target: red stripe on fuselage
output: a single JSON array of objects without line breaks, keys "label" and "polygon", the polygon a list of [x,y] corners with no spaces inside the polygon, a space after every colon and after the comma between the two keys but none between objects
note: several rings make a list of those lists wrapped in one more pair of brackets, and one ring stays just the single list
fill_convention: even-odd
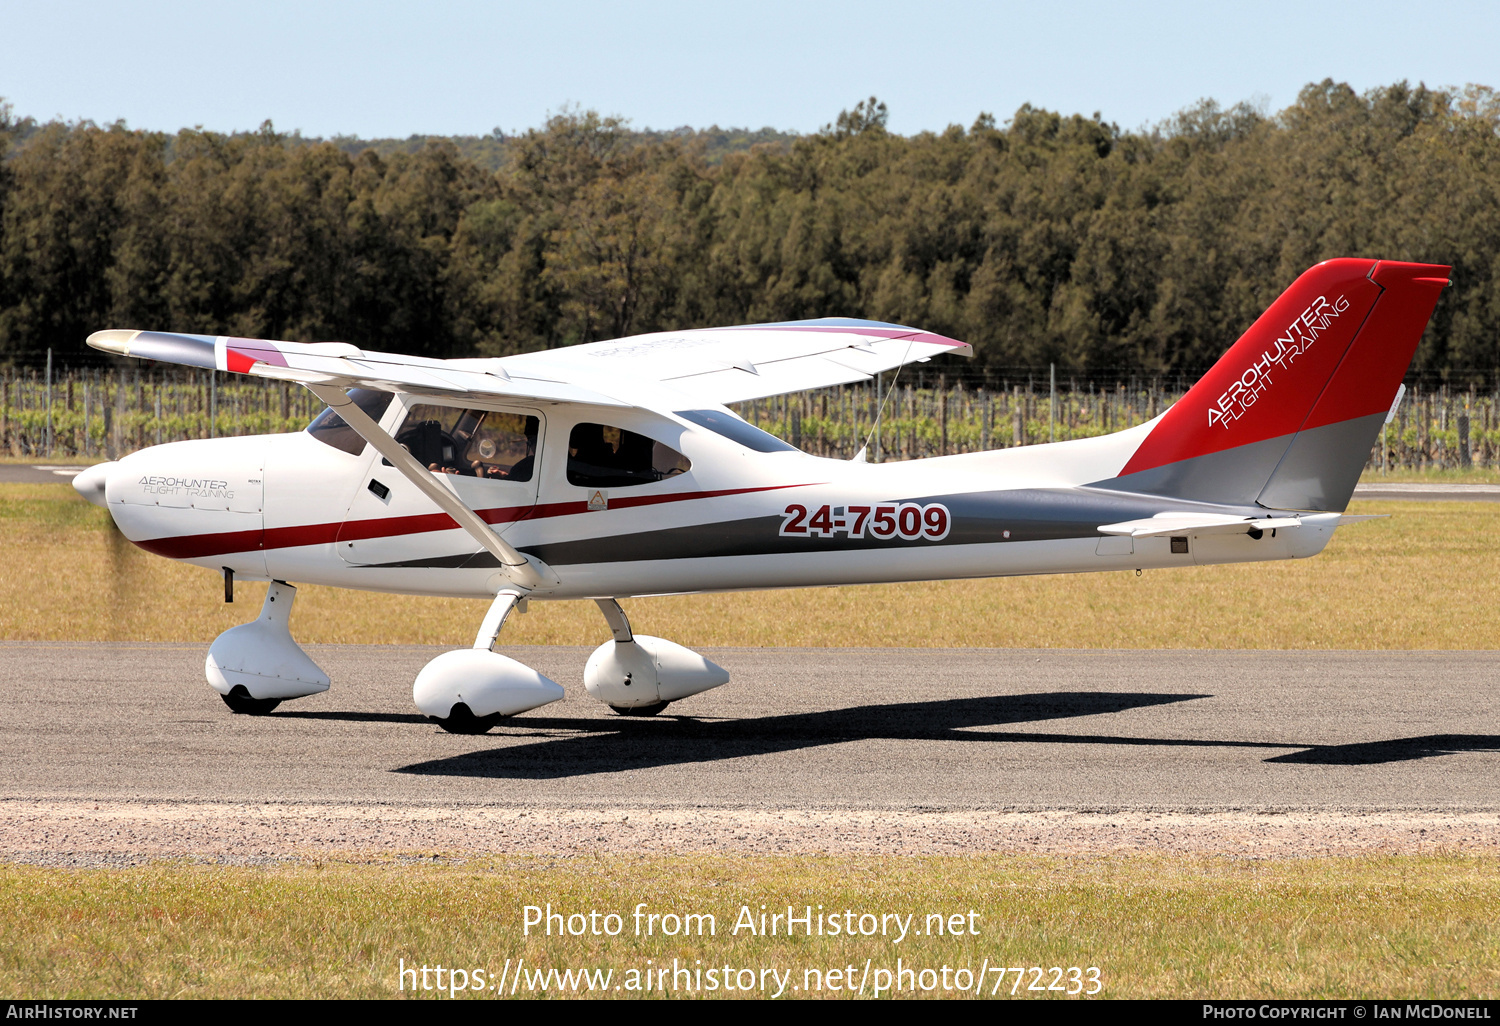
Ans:
[{"label": "red stripe on fuselage", "polygon": [[[436,512],[428,514],[270,528],[263,531],[245,531],[166,537],[136,541],[136,545],[152,553],[176,559],[190,559],[231,553],[327,544],[342,540],[361,540],[454,530],[460,527],[447,513]],[[475,510],[486,523],[494,524],[588,513],[586,501],[577,501]],[[811,483],[741,488],[647,496],[630,496],[609,500],[613,510],[774,490],[815,486]]]}]

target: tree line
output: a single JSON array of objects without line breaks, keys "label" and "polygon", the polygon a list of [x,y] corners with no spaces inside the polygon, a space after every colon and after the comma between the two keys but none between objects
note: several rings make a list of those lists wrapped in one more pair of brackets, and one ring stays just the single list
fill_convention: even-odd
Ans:
[{"label": "tree line", "polygon": [[987,373],[1054,364],[1071,375],[1182,375],[1206,368],[1300,272],[1323,258],[1358,255],[1453,264],[1454,277],[1418,350],[1417,369],[1427,375],[1478,374],[1491,388],[1500,360],[1500,96],[1486,86],[1444,91],[1400,83],[1364,93],[1324,80],[1279,114],[1205,101],[1148,130],[1124,131],[1102,119],[1021,107],[1005,125],[982,113],[970,127],[904,137],[888,131],[886,107],[871,97],[812,135],[636,133],[620,120],[575,110],[467,156],[455,141],[426,139],[419,148],[302,139],[273,129],[230,136],[197,129],[170,134],[88,123],[32,123],[0,103],[0,363],[36,365],[48,347],[74,365],[92,358],[82,339],[105,326],[309,340],[341,339],[374,349],[438,356],[499,355],[648,331],[847,315],[915,325],[972,342]]}]

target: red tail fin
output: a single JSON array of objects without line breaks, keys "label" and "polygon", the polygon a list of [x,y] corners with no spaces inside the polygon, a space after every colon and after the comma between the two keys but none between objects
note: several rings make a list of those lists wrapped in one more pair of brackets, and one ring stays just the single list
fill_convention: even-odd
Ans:
[{"label": "red tail fin", "polygon": [[1115,480],[1100,483],[1106,487],[1212,502],[1292,509],[1343,510],[1450,271],[1445,266],[1339,258],[1321,263],[1298,278],[1215,365],[1159,422]]}]

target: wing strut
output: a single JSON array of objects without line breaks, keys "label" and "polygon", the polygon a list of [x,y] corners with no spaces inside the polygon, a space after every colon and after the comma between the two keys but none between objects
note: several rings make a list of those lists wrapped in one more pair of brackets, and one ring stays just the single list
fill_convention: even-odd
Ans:
[{"label": "wing strut", "polygon": [[338,387],[305,382],[306,387],[327,405],[336,409],[340,417],[420,490],[431,499],[462,528],[499,560],[503,572],[517,585],[529,590],[542,583],[544,579],[530,560],[496,534],[484,520],[439,482],[435,476],[387,433]]}]

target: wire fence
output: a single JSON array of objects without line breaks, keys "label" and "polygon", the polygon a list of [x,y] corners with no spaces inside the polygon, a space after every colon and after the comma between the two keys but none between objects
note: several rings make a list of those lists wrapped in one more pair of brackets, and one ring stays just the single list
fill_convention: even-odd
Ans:
[{"label": "wire fence", "polygon": [[[873,383],[780,396],[734,405],[739,415],[811,454],[848,459],[865,447],[870,461],[912,459],[1083,438],[1116,432],[1151,420],[1180,398],[1184,390],[1141,381],[1088,382],[1075,379],[1058,388],[1046,379],[998,388],[952,385],[941,379],[928,388],[919,383],[887,391]],[[1396,413],[1371,450],[1366,468],[1415,470],[1493,467],[1500,463],[1500,392],[1480,393],[1476,385],[1465,390],[1410,384]]]},{"label": "wire fence", "polygon": [[[930,376],[890,387],[887,380],[766,398],[732,406],[742,417],[811,454],[848,459],[865,447],[871,461],[894,461],[1082,438],[1121,430],[1152,419],[1181,397],[1181,386],[1165,387],[1156,380],[1053,381],[1045,372],[1012,382],[978,386]],[[133,369],[0,370],[0,454],[41,459],[72,457],[114,458],[144,446],[184,439],[300,430],[324,408],[306,389],[285,383],[192,369],[143,367]],[[1414,470],[1500,466],[1500,391],[1413,383],[1370,457],[1369,467]]]},{"label": "wire fence", "polygon": [[0,454],[37,458],[96,457],[114,458],[136,449],[176,440],[300,430],[324,405],[304,389],[287,384],[193,369],[157,369],[123,370],[94,368],[65,371],[49,377],[44,369],[0,372]]}]

